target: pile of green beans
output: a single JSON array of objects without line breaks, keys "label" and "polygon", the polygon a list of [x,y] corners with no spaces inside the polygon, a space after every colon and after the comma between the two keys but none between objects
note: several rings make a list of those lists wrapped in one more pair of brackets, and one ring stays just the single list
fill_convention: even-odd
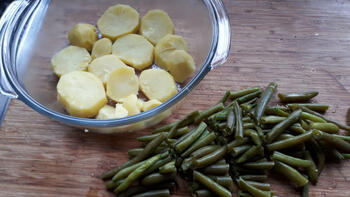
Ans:
[{"label": "pile of green beans", "polygon": [[[186,180],[193,197],[205,197],[210,196],[231,197],[233,192],[237,192],[237,197],[271,197],[275,196],[268,182],[268,172],[272,171],[280,174],[298,188],[302,197],[308,197],[308,183],[316,184],[326,162],[337,162],[350,158],[350,136],[338,134],[342,130],[350,132],[350,127],[337,121],[328,118],[321,114],[328,110],[329,105],[311,103],[312,99],[319,94],[315,91],[296,93],[278,94],[282,105],[271,105],[270,103],[277,91],[277,84],[272,82],[263,90],[257,87],[240,90],[235,92],[227,91],[222,99],[215,105],[201,112],[195,111],[189,114],[181,120],[165,125],[153,130],[152,134],[138,137],[137,140],[143,143],[143,147],[128,150],[130,160],[111,170],[101,175],[107,189],[122,197],[132,196],[137,197],[166,197],[175,191],[177,184],[176,180],[177,175]],[[234,191],[235,182],[238,190]]]}]

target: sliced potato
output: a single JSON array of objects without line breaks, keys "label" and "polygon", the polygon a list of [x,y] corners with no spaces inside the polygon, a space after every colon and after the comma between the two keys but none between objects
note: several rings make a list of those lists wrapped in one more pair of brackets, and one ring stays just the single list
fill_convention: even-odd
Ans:
[{"label": "sliced potato", "polygon": [[153,45],[143,37],[139,35],[135,34],[130,34],[120,38],[115,41],[112,47],[112,54],[116,55],[117,56],[123,61],[127,64],[135,68],[136,69],[141,70],[151,65],[153,61]]},{"label": "sliced potato", "polygon": [[110,74],[118,68],[123,67],[127,67],[117,56],[113,55],[105,55],[94,60],[90,63],[88,67],[88,71],[94,74],[101,79],[104,84],[106,84]]},{"label": "sliced potato", "polygon": [[165,70],[159,69],[149,69],[142,71],[139,78],[140,88],[147,98],[152,99],[156,99],[162,102],[166,101],[167,100],[177,93],[177,87],[173,77],[167,72]]},{"label": "sliced potato", "polygon": [[115,114],[116,118],[120,118],[127,117],[128,115],[128,110],[124,107],[122,106],[124,105],[117,103],[119,104],[116,104],[115,110]]},{"label": "sliced potato", "polygon": [[151,43],[155,45],[162,38],[168,34],[173,34],[174,32],[174,25],[167,13],[162,10],[156,9],[155,10],[151,10],[147,12],[145,16],[142,18],[140,28],[140,34],[147,38]]},{"label": "sliced potato", "polygon": [[127,97],[120,100],[122,100],[122,104],[125,109],[127,109],[128,113],[129,116],[137,114],[141,112],[139,107],[138,104],[138,99],[136,95],[134,94],[132,94]]},{"label": "sliced potato", "polygon": [[102,81],[97,77],[91,73],[83,71],[76,71],[63,75],[59,80],[57,86],[58,98],[65,108],[67,112],[73,116],[88,118],[96,116],[100,109],[107,103],[107,99]]},{"label": "sliced potato", "polygon": [[182,50],[175,50],[169,55],[168,62],[168,68],[170,73],[174,78],[176,82],[184,82],[195,70],[195,64],[193,58],[186,51]]},{"label": "sliced potato", "polygon": [[168,34],[159,41],[155,47],[154,51],[155,55],[155,64],[167,70],[168,70],[168,61],[167,61],[171,52],[175,50],[182,50],[187,51],[187,44],[185,40],[180,36],[176,35],[172,35]]},{"label": "sliced potato", "polygon": [[96,119],[115,119],[116,117],[116,109],[113,107],[109,105],[106,105],[100,109],[97,116],[96,115]]},{"label": "sliced potato", "polygon": [[106,55],[111,54],[112,50],[112,43],[110,39],[106,38],[102,38],[102,39],[96,41],[93,46],[91,54],[92,59],[93,59]]},{"label": "sliced potato", "polygon": [[109,7],[99,19],[97,23],[97,25],[103,37],[107,37],[113,41],[122,36],[128,34],[137,32],[139,28],[139,13],[133,8],[127,5],[119,4],[117,4],[117,5]]},{"label": "sliced potato", "polygon": [[94,25],[84,23],[80,23],[76,25],[69,31],[68,35],[68,39],[72,45],[73,45],[87,49],[89,51],[91,50],[98,37],[96,29]]},{"label": "sliced potato", "polygon": [[120,99],[125,98],[132,94],[138,95],[138,88],[139,84],[138,79],[133,68],[126,66],[124,67],[120,67],[110,74],[106,84],[107,94],[109,98],[115,101],[120,101]]},{"label": "sliced potato", "polygon": [[57,53],[51,60],[52,67],[55,74],[59,77],[67,73],[74,71],[85,71],[87,68],[91,60],[91,57],[87,50],[84,48],[79,47],[75,46],[68,46]]},{"label": "sliced potato", "polygon": [[145,102],[146,101],[144,101],[140,99],[138,99],[137,103],[137,107],[142,111],[143,106]]},{"label": "sliced potato", "polygon": [[158,106],[161,104],[162,104],[159,100],[155,99],[152,99],[148,101],[143,103],[142,111],[146,111]]}]

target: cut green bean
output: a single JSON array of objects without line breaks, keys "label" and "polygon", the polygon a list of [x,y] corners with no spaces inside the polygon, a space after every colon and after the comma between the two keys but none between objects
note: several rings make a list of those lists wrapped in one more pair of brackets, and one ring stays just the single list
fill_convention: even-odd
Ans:
[{"label": "cut green bean", "polygon": [[302,127],[300,123],[296,123],[289,127],[290,130],[295,132],[299,134],[302,134],[306,132],[306,130]]},{"label": "cut green bean", "polygon": [[145,176],[152,173],[162,166],[171,161],[172,161],[172,158],[169,154],[168,156],[161,159],[154,163],[154,165],[153,165],[144,172],[144,176]]},{"label": "cut green bean", "polygon": [[141,180],[141,185],[146,186],[150,186],[165,182],[172,180],[174,180],[176,176],[176,173],[166,174],[157,173],[153,173],[148,175]]},{"label": "cut green bean", "polygon": [[334,136],[341,139],[346,141],[350,141],[350,136],[347,136],[334,134],[332,135]]},{"label": "cut green bean", "polygon": [[227,117],[227,127],[229,131],[229,135],[231,135],[233,132],[235,128],[236,120],[236,115],[235,117],[234,111],[233,109],[229,109]]},{"label": "cut green bean", "polygon": [[241,175],[240,177],[243,179],[247,181],[252,181],[263,182],[267,181],[267,175],[263,174],[265,175]]},{"label": "cut green bean", "polygon": [[336,125],[332,123],[326,123],[312,122],[310,125],[311,129],[315,129],[320,130],[324,132],[335,134],[338,133],[339,129],[340,128]]},{"label": "cut green bean", "polygon": [[298,111],[295,111],[291,114],[289,115],[287,119],[281,122],[274,126],[272,130],[267,135],[267,140],[266,138],[267,143],[270,143],[277,137],[282,133],[283,133],[285,129],[286,129],[290,126],[294,124],[295,122],[299,120],[301,114],[301,110],[296,110]]},{"label": "cut green bean", "polygon": [[231,92],[228,90],[227,90],[224,95],[218,102],[217,104],[222,103],[224,104],[230,97],[231,96]]},{"label": "cut green bean", "polygon": [[260,120],[262,124],[276,124],[281,122],[285,120],[287,118],[285,117],[271,115],[269,116],[265,116],[261,117],[261,120]]},{"label": "cut green bean", "polygon": [[324,112],[328,110],[329,106],[330,105],[323,104],[307,103],[290,103],[292,104],[287,104],[288,107],[294,110],[297,109],[299,109],[301,107],[305,107],[311,110],[320,112]]},{"label": "cut green bean", "polygon": [[198,168],[202,168],[208,166],[209,166],[214,163],[220,160],[225,156],[227,149],[227,148],[225,145],[217,150],[202,157],[194,160],[193,162],[193,166],[195,169]]},{"label": "cut green bean", "polygon": [[200,123],[200,122],[213,114],[218,112],[224,109],[224,107],[223,102],[222,104],[221,102],[216,105],[202,112],[197,116],[195,118],[194,123],[196,124]]},{"label": "cut green bean", "polygon": [[335,135],[328,134],[328,133],[317,130],[313,130],[314,134],[321,137],[322,140],[324,140],[333,146],[340,150],[345,151],[345,153],[350,153],[350,143],[347,142],[341,139],[334,136]]},{"label": "cut green bean", "polygon": [[231,149],[238,146],[245,144],[249,142],[249,138],[247,137],[245,137],[241,139],[236,139],[231,142],[227,144],[228,151],[229,153]]},{"label": "cut green bean", "polygon": [[302,102],[307,102],[314,97],[318,95],[318,92],[312,91],[310,92],[293,93],[289,93],[285,94],[279,93],[278,96],[280,98],[281,102],[291,103],[292,102],[297,102],[295,103]]},{"label": "cut green bean", "polygon": [[194,170],[193,173],[193,180],[199,182],[209,189],[214,193],[221,197],[231,197],[231,192],[208,177],[203,174],[199,172]]},{"label": "cut green bean", "polygon": [[297,170],[290,166],[282,162],[276,161],[275,162],[275,166],[274,168],[275,170],[283,175],[293,182],[299,187],[305,186],[308,182],[308,179],[306,178],[297,171]]},{"label": "cut green bean", "polygon": [[245,131],[243,132],[245,136],[249,136],[256,145],[260,146],[262,143],[260,137],[259,137],[257,132],[255,130],[249,129],[245,129],[247,130],[243,130]]},{"label": "cut green bean", "polygon": [[189,114],[185,116],[186,117],[181,120],[177,122],[172,126],[168,133],[168,138],[173,138],[175,135],[178,128],[186,126],[194,122],[197,116],[201,115],[200,114],[198,111],[194,111]]},{"label": "cut green bean", "polygon": [[244,153],[235,161],[238,163],[242,163],[250,159],[256,155],[258,155],[262,150],[263,152],[263,148],[260,146],[255,146],[255,145],[250,148]]},{"label": "cut green bean", "polygon": [[130,158],[134,158],[135,157],[143,151],[143,148],[136,148],[128,150],[129,159]]},{"label": "cut green bean", "polygon": [[214,176],[212,179],[220,185],[224,187],[232,192],[233,190],[234,184],[232,178],[229,176]]},{"label": "cut green bean", "polygon": [[260,98],[257,103],[257,105],[255,111],[255,120],[258,125],[260,124],[260,120],[263,115],[268,103],[274,94],[277,88],[277,84],[273,82],[271,82],[266,88],[262,94]]},{"label": "cut green bean", "polygon": [[129,197],[133,195],[138,194],[152,190],[166,189],[170,190],[170,191],[175,189],[176,187],[176,183],[174,182],[168,182],[164,183],[156,185],[150,187],[140,186],[141,185],[133,186],[129,187],[128,189],[124,191],[119,194],[118,193],[118,197]]},{"label": "cut green bean", "polygon": [[346,159],[350,159],[350,154],[348,153],[344,154],[342,154],[345,160]]},{"label": "cut green bean", "polygon": [[172,161],[164,165],[159,168],[159,172],[163,174],[167,173],[171,173],[176,172],[175,161]]},{"label": "cut green bean", "polygon": [[206,123],[202,122],[191,135],[190,135],[185,139],[179,143],[175,145],[175,150],[179,153],[183,152],[186,148],[190,146],[195,140],[199,138],[202,133],[203,133],[207,126]]},{"label": "cut green bean", "polygon": [[118,186],[119,185],[115,182],[111,180],[105,182],[105,187],[106,185],[107,190],[112,190]]},{"label": "cut green bean", "polygon": [[252,186],[257,188],[258,189],[265,191],[270,191],[271,189],[271,185],[267,183],[263,183],[255,181],[245,181]]},{"label": "cut green bean", "polygon": [[229,171],[229,165],[227,164],[214,164],[212,165],[211,165],[207,167],[202,169],[201,171],[206,174],[219,175],[226,175]]},{"label": "cut green bean", "polygon": [[210,132],[209,134],[204,137],[202,138],[204,139],[199,139],[190,146],[186,151],[181,154],[181,157],[185,158],[193,152],[203,147],[208,145],[216,139],[216,136],[214,132]]},{"label": "cut green bean", "polygon": [[149,135],[141,136],[136,138],[138,141],[143,142],[147,142],[151,141],[163,133],[163,134],[167,134],[164,132],[160,132],[162,133],[157,133]]},{"label": "cut green bean", "polygon": [[168,132],[176,123],[177,125],[177,122],[172,122],[174,123],[170,123],[160,127],[152,131],[153,134],[158,133],[164,132]]},{"label": "cut green bean", "polygon": [[211,197],[215,195],[210,191],[205,189],[200,189],[195,191],[193,196],[196,197]]},{"label": "cut green bean", "polygon": [[169,189],[163,189],[159,190],[153,190],[137,194],[132,196],[133,197],[170,197],[170,193]]},{"label": "cut green bean", "polygon": [[296,136],[286,133],[284,133],[280,135],[276,138],[276,141],[279,141],[292,138]]},{"label": "cut green bean", "polygon": [[249,192],[251,194],[255,197],[269,197],[271,196],[271,192],[269,191],[264,191],[257,188],[253,186],[246,181],[244,180],[240,177],[239,177],[237,181],[239,188],[240,188],[245,191]]},{"label": "cut green bean", "polygon": [[126,177],[132,172],[142,165],[143,165],[145,161],[144,161],[137,163],[125,168],[121,170],[113,176],[112,181],[117,182],[117,181],[122,179]]},{"label": "cut green bean", "polygon": [[310,113],[306,112],[302,112],[301,115],[301,119],[305,120],[309,120],[313,122],[327,123],[326,122],[324,119]]},{"label": "cut green bean", "polygon": [[240,104],[241,103],[243,103],[253,99],[257,97],[261,94],[261,90],[260,89],[256,91],[246,95],[240,97],[235,100]]},{"label": "cut green bean", "polygon": [[235,99],[246,95],[251,93],[256,92],[260,90],[261,89],[257,87],[255,88],[249,88],[230,93],[230,97],[231,99]]},{"label": "cut green bean", "polygon": [[253,146],[250,145],[240,145],[242,146],[233,147],[233,148],[228,150],[228,152],[230,152],[233,157],[235,157],[242,154],[247,151]]},{"label": "cut green bean", "polygon": [[311,161],[298,158],[287,155],[277,151],[274,151],[273,155],[270,157],[274,160],[280,161],[287,164],[291,166],[298,167],[304,167],[306,168],[311,166]]},{"label": "cut green bean", "polygon": [[319,176],[318,170],[315,163],[314,162],[309,151],[305,151],[305,159],[309,161],[310,161],[311,165],[308,167],[307,168],[307,174],[309,178],[310,181],[314,184],[316,184],[318,179],[318,174]]},{"label": "cut green bean", "polygon": [[243,163],[243,167],[250,169],[263,170],[269,170],[273,168],[274,166],[274,162],[272,161],[263,161],[259,162],[248,162],[244,164]]},{"label": "cut green bean", "polygon": [[303,186],[301,197],[309,197],[309,194],[308,196],[309,192],[309,186],[308,185],[310,184],[305,184],[307,185]]},{"label": "cut green bean", "polygon": [[245,192],[244,192],[240,190],[238,190],[237,197],[255,197],[250,194]]},{"label": "cut green bean", "polygon": [[210,145],[203,147],[197,150],[192,153],[191,152],[191,157],[196,158],[200,158],[211,153],[220,148],[220,146],[216,145]]},{"label": "cut green bean", "polygon": [[274,143],[266,145],[267,149],[271,151],[283,149],[291,147],[296,145],[301,144],[311,139],[313,135],[313,133],[314,132],[310,131],[309,132],[296,136],[295,137],[283,140],[274,142]]},{"label": "cut green bean", "polygon": [[235,124],[236,126],[235,135],[235,139],[243,138],[243,128],[242,115],[242,111],[240,107],[237,102],[234,102],[234,106],[235,122],[236,120]]}]

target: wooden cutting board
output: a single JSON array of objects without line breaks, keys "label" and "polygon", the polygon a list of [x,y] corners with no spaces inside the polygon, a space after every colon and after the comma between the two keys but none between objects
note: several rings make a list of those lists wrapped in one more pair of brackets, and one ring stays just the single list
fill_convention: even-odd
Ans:
[{"label": "wooden cutting board", "polygon": [[[316,101],[323,103],[328,103],[332,105],[327,115],[344,123],[350,104],[350,1],[270,1],[226,0],[225,3],[230,17],[232,33],[231,53],[227,62],[209,73],[201,83],[183,103],[182,107],[163,123],[169,122],[182,117],[187,113],[195,109],[205,109],[215,103],[224,93],[228,89],[235,90],[255,86],[264,86],[271,81],[278,82],[280,92],[315,90],[321,92]],[[37,113],[19,101],[13,100],[11,104],[3,125],[0,130],[0,196],[36,196],[78,196],[99,197],[112,195],[105,191],[103,183],[98,176],[104,171],[123,162],[127,159],[127,150],[139,146],[134,138],[148,132],[143,131],[113,135],[100,135],[92,133],[85,133],[60,124]],[[310,196],[321,196],[344,197],[350,196],[350,190],[348,184],[350,180],[350,162],[345,161],[339,164],[331,164],[327,166],[321,176],[317,185],[310,188]],[[284,178],[273,175],[270,181],[278,196],[298,196],[297,192]],[[184,189],[173,196],[190,196]]]}]

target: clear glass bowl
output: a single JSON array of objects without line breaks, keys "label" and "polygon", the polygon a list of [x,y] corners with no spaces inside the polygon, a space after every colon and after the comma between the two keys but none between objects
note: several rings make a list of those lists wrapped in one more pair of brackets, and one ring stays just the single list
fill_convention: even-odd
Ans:
[{"label": "clear glass bowl", "polygon": [[[108,133],[141,129],[154,125],[170,115],[179,103],[204,77],[213,68],[225,62],[229,53],[230,43],[230,27],[228,17],[223,4],[221,0],[135,0],[131,1],[101,0],[61,0],[57,1],[43,0],[29,0],[25,1],[15,1],[7,9],[0,21],[0,45],[1,49],[0,62],[0,93],[6,97],[19,99],[38,112],[48,117],[68,125],[98,132]],[[55,53],[69,44],[67,38],[67,32],[77,23],[81,22],[95,24],[98,19],[107,8],[118,3],[127,4],[139,11],[141,18],[149,9],[164,9],[172,19],[175,25],[175,33],[184,37],[188,44],[190,53],[196,62],[197,68],[192,78],[185,82],[178,94],[159,106],[148,111],[121,119],[101,120],[72,117],[66,114],[57,100],[56,85],[58,80],[51,70],[50,59]],[[3,106],[1,110],[7,110]]]}]

